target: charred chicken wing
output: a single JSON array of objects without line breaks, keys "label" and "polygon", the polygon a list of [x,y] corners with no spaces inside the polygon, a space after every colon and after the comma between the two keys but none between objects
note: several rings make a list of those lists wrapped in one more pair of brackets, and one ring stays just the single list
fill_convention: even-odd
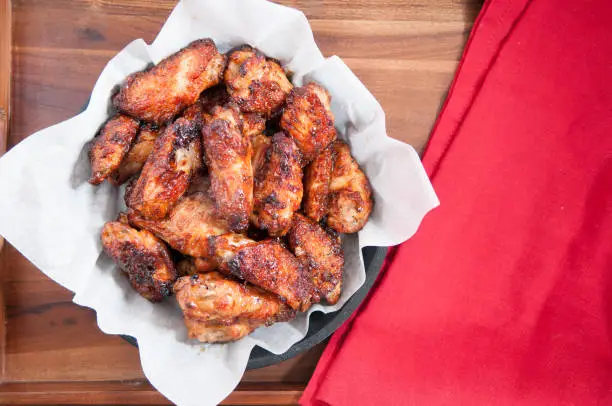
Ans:
[{"label": "charred chicken wing", "polygon": [[304,192],[303,209],[305,214],[317,222],[321,220],[326,215],[329,208],[329,189],[334,162],[333,146],[328,146],[305,168],[304,175]]},{"label": "charred chicken wing", "polygon": [[333,146],[335,154],[335,163],[330,184],[330,206],[327,219],[327,224],[336,231],[344,233],[353,233],[362,229],[366,223],[373,208],[372,190],[369,181],[351,154],[349,146],[338,139]]},{"label": "charred chicken wing", "polygon": [[107,222],[102,229],[101,238],[105,252],[114,259],[122,270],[126,273],[133,288],[141,295],[152,302],[156,302],[171,294],[173,284],[178,277],[167,248],[162,242],[148,231],[138,231],[125,224],[118,222]]},{"label": "charred chicken wing", "polygon": [[232,274],[251,283],[276,294],[285,299],[288,305],[294,309],[304,311],[310,307],[314,289],[308,273],[297,258],[276,240],[266,240],[256,244],[240,249],[229,263],[229,269]]},{"label": "charred chicken wing", "polygon": [[210,256],[216,263],[220,270],[227,272],[229,271],[229,263],[240,249],[257,244],[257,242],[240,234],[229,233],[209,238]]},{"label": "charred chicken wing", "polygon": [[242,131],[243,123],[238,110],[231,107],[217,107],[213,109],[211,120],[202,128],[202,137],[206,161],[211,181],[210,195],[215,204],[218,215],[227,220],[231,231],[243,232],[247,229],[253,204],[253,173],[251,160],[252,150],[250,139],[244,135]]},{"label": "charred chicken wing", "polygon": [[157,65],[147,70],[130,75],[113,99],[113,104],[119,111],[136,118],[159,125],[166,123],[187,107],[195,103],[202,91],[219,83],[222,77],[225,65],[225,57],[219,53],[212,39],[202,39],[193,42],[183,49],[163,60]]},{"label": "charred chicken wing", "polygon": [[253,112],[268,117],[282,106],[288,94],[293,87],[280,65],[275,61],[268,58],[259,51],[248,46],[243,46],[231,52],[228,59],[228,64],[224,76],[228,93],[233,101],[238,104],[242,112]]},{"label": "charred chicken wing", "polygon": [[271,145],[265,155],[265,161],[262,166],[255,174],[254,195],[254,205],[251,220],[255,226],[268,232],[270,236],[280,236],[285,235],[291,225],[293,213],[299,209],[303,195],[302,172],[300,161],[300,153],[294,141],[282,133],[278,133],[273,136]]},{"label": "charred chicken wing", "polygon": [[133,141],[137,135],[139,127],[139,122],[127,116],[119,114],[112,118],[105,124],[100,133],[94,140],[91,148],[89,152],[89,156],[92,170],[92,174],[89,180],[91,184],[97,185],[101,183],[108,177],[112,175],[120,166],[124,157],[128,152]]},{"label": "charred chicken wing", "polygon": [[114,172],[109,180],[116,185],[120,185],[124,183],[131,177],[141,171],[148,157],[151,153],[154,147],[155,141],[163,130],[161,130],[156,126],[149,124],[144,124],[141,128],[133,144],[124,158],[116,172]]},{"label": "charred chicken wing", "polygon": [[200,129],[196,121],[190,121],[184,118],[180,118],[168,126],[164,132],[155,142],[154,149],[148,158],[136,183],[129,194],[128,206],[146,218],[153,220],[163,219],[187,189],[191,178],[201,165],[201,150]]},{"label": "charred chicken wing", "polygon": [[331,97],[325,88],[312,82],[304,86],[293,89],[287,99],[287,105],[284,109],[280,124],[281,128],[287,132],[293,138],[303,154],[307,163],[311,161],[336,138],[336,131],[334,127],[334,117],[331,111]]},{"label": "charred chicken wing", "polygon": [[338,236],[328,233],[316,222],[296,212],[293,225],[288,235],[289,245],[297,258],[303,261],[311,276],[315,288],[321,298],[325,298],[329,304],[334,304],[338,301],[341,292],[344,261],[343,251]]}]

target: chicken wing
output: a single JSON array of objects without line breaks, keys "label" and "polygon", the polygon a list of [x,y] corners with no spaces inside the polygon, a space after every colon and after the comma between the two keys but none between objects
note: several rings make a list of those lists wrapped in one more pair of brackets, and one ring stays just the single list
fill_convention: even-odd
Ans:
[{"label": "chicken wing", "polygon": [[287,105],[284,109],[279,126],[293,138],[301,151],[306,162],[310,162],[325,148],[336,139],[337,134],[334,125],[334,117],[331,111],[331,97],[325,88],[313,82],[298,88],[294,88],[287,98]]},{"label": "chicken wing", "polygon": [[233,101],[240,107],[241,111],[258,113],[268,118],[283,105],[288,94],[293,87],[280,65],[275,61],[268,58],[259,51],[249,46],[243,46],[229,53],[228,64],[224,76],[228,93]]},{"label": "chicken wing", "polygon": [[215,205],[218,215],[227,220],[231,231],[244,232],[248,227],[253,204],[253,172],[251,164],[252,149],[250,139],[242,133],[243,122],[237,109],[229,107],[217,107],[213,109],[212,119],[202,128],[202,137],[206,161],[209,171],[211,182],[210,195]]},{"label": "chicken wing", "polygon": [[326,299],[329,304],[335,304],[339,299],[342,287],[344,256],[340,241],[337,235],[333,235],[327,232],[316,222],[296,212],[293,225],[288,234],[289,246],[298,259],[302,260],[309,272],[316,290],[319,296]]},{"label": "chicken wing", "polygon": [[107,122],[102,129],[100,133],[94,140],[91,148],[89,152],[89,156],[92,170],[92,174],[89,180],[91,184],[98,185],[115,172],[128,152],[133,141],[137,136],[139,125],[138,121],[124,115],[118,114]]},{"label": "chicken wing", "polygon": [[228,265],[230,272],[235,276],[245,280],[268,291],[276,294],[283,298],[291,308],[298,310],[305,311],[310,307],[314,293],[314,288],[306,270],[297,258],[276,240],[266,240],[256,244],[240,249]]},{"label": "chicken wing", "polygon": [[128,276],[131,286],[141,295],[154,303],[171,294],[173,284],[177,278],[177,273],[171,260],[168,250],[163,242],[147,231],[138,231],[123,223],[117,222],[107,222],[104,226],[101,233],[102,244],[106,253],[115,260],[119,266]]},{"label": "chicken wing", "polygon": [[263,133],[265,129],[266,125],[265,119],[257,113],[242,113],[241,115],[243,122],[243,133],[247,138],[251,139],[259,134]]},{"label": "chicken wing", "polygon": [[146,161],[153,149],[155,141],[163,131],[157,126],[149,124],[142,125],[138,134],[127,154],[123,159],[118,169],[113,173],[109,179],[111,183],[118,186],[124,183],[130,178],[140,172]]},{"label": "chicken wing", "polygon": [[214,259],[219,269],[225,272],[229,272],[229,263],[240,249],[258,244],[257,242],[240,234],[229,233],[217,236],[209,237],[210,257]]},{"label": "chicken wing", "polygon": [[129,194],[128,205],[131,209],[137,211],[144,217],[153,220],[163,219],[187,189],[191,178],[201,165],[201,151],[200,128],[196,121],[190,121],[184,118],[179,118],[165,129],[164,133],[155,141],[154,148],[148,158],[136,183]]},{"label": "chicken wing", "polygon": [[280,236],[285,235],[291,225],[293,213],[299,209],[303,194],[302,174],[300,154],[294,141],[282,133],[277,133],[272,138],[272,144],[265,155],[265,162],[260,170],[255,174],[254,193],[254,205],[251,220],[255,226],[268,232],[270,236]]},{"label": "chicken wing", "polygon": [[328,146],[304,169],[304,190],[303,209],[305,214],[317,222],[321,220],[326,215],[329,208],[329,188],[334,162],[333,146]]},{"label": "chicken wing", "polygon": [[195,103],[202,91],[219,83],[222,77],[226,62],[225,57],[219,53],[212,39],[201,39],[193,42],[186,47],[163,60],[157,65],[147,70],[130,75],[113,99],[113,104],[119,111],[136,118],[156,124],[161,125],[172,119],[185,108]]},{"label": "chicken wing", "polygon": [[130,210],[128,217],[131,225],[148,230],[166,242],[174,249],[184,254],[198,258],[209,258],[209,252],[208,237],[227,233],[229,231],[226,222],[216,217],[213,203],[205,192],[195,192],[181,198],[169,213],[167,218],[159,220],[148,219],[136,212]]},{"label": "chicken wing", "polygon": [[257,134],[251,138],[251,142],[253,151],[252,156],[252,163],[253,173],[256,174],[260,171],[265,163],[268,149],[271,146],[272,138],[267,136],[263,134]]},{"label": "chicken wing", "polygon": [[204,258],[196,258],[187,256],[179,261],[176,265],[177,272],[179,276],[192,275],[198,273],[204,273],[213,271],[217,269],[218,265],[214,259]]},{"label": "chicken wing", "polygon": [[204,342],[220,342],[238,340],[251,332],[257,327],[291,319],[295,316],[295,312],[281,301],[277,296],[251,285],[240,282],[216,272],[210,272],[205,274],[197,274],[180,278],[174,286],[177,301],[183,311],[190,338],[195,338]]},{"label": "chicken wing", "polygon": [[327,219],[327,224],[336,231],[344,233],[353,233],[362,229],[366,223],[373,208],[372,189],[366,176],[352,156],[348,145],[338,139],[333,146],[336,157],[330,185],[330,206]]}]

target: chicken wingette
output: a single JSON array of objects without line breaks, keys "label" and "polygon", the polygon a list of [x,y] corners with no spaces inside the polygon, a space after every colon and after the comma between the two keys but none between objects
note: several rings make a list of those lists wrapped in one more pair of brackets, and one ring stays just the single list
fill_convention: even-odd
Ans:
[{"label": "chicken wingette", "polygon": [[119,114],[105,123],[99,134],[94,140],[89,152],[92,174],[89,180],[91,184],[97,185],[101,183],[115,172],[120,166],[138,133],[139,127],[139,122],[125,115]]},{"label": "chicken wingette", "polygon": [[293,87],[279,63],[267,57],[257,50],[245,45],[230,52],[224,78],[229,96],[240,108],[242,112],[258,113],[268,118],[282,107],[288,94]]},{"label": "chicken wingette", "polygon": [[205,154],[205,161],[207,165],[211,182],[210,195],[215,205],[217,214],[228,222],[231,231],[241,232],[246,231],[253,205],[253,172],[251,160],[252,150],[250,138],[243,134],[243,121],[238,110],[228,105],[227,107],[215,107],[212,112],[212,117],[202,129],[202,138]]},{"label": "chicken wingette", "polygon": [[315,291],[307,271],[301,262],[278,241],[272,239],[259,242],[253,245],[249,245],[237,251],[233,258],[229,262],[228,267],[232,275],[258,286],[283,298],[290,307],[297,310],[305,311],[310,307]]},{"label": "chicken wingette", "polygon": [[309,273],[316,291],[320,298],[324,298],[330,304],[335,304],[339,299],[342,287],[344,259],[343,252],[339,238],[333,231],[327,232],[315,221],[300,214],[296,213],[292,227],[288,234],[289,246],[298,259],[302,260]]},{"label": "chicken wingette", "polygon": [[293,213],[299,209],[302,199],[303,193],[302,174],[300,153],[294,141],[282,133],[277,133],[272,138],[271,145],[265,153],[264,162],[255,174],[253,211],[251,217],[251,222],[257,227],[268,232],[269,236],[280,236],[285,235],[291,225]]},{"label": "chicken wingette", "polygon": [[119,221],[105,223],[101,233],[101,239],[104,250],[118,265],[122,271],[126,273],[133,288],[141,295],[152,302],[156,302],[171,294],[173,284],[177,278],[177,274],[168,250],[164,243],[148,231],[144,230],[139,231]]},{"label": "chicken wingette", "polygon": [[201,152],[200,127],[196,120],[191,121],[184,118],[179,118],[165,129],[164,133],[158,137],[137,181],[131,189],[127,200],[128,206],[145,218],[153,220],[159,220],[163,219],[186,191],[193,175],[201,166],[202,157]]},{"label": "chicken wingette", "polygon": [[330,185],[330,203],[327,219],[327,224],[336,231],[343,233],[355,233],[364,227],[371,213],[373,206],[372,190],[369,181],[350,152],[349,145],[339,140],[334,143],[335,162]]},{"label": "chicken wingette", "polygon": [[279,126],[293,138],[301,151],[306,162],[310,162],[325,148],[336,139],[337,134],[334,125],[334,117],[331,110],[331,97],[327,90],[317,83],[312,82],[298,88],[294,88],[287,98],[287,104],[283,111]]},{"label": "chicken wingette", "polygon": [[113,97],[113,104],[117,110],[138,119],[159,125],[165,124],[179,114],[185,108],[195,103],[202,91],[220,83],[227,59],[219,53],[212,39],[201,39],[191,43],[186,47],[164,59],[158,64],[147,70],[131,74],[120,88],[119,92]]}]

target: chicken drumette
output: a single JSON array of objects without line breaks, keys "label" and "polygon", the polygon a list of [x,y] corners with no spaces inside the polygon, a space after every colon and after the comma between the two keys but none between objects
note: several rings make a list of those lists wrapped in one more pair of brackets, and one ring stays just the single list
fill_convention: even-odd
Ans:
[{"label": "chicken drumette", "polygon": [[268,325],[276,322],[289,320],[295,316],[295,312],[287,306],[275,295],[254,286],[240,282],[216,272],[203,273],[179,278],[174,287],[176,298],[183,312],[188,329],[190,338],[195,338],[205,342],[233,341],[246,335],[259,326]]},{"label": "chicken drumette", "polygon": [[226,60],[224,56],[219,53],[212,39],[202,39],[193,42],[183,49],[163,60],[157,65],[147,70],[130,75],[113,99],[113,104],[119,111],[136,118],[156,124],[161,125],[172,119],[187,107],[195,103],[202,91],[219,83],[222,77]]},{"label": "chicken drumette", "polygon": [[345,143],[339,140],[334,143],[335,162],[330,185],[330,205],[327,220],[327,224],[336,231],[344,233],[354,233],[362,229],[366,223],[373,208],[372,190],[369,181],[351,154],[349,146]]},{"label": "chicken drumette", "polygon": [[171,294],[173,284],[177,278],[177,274],[167,248],[162,241],[146,230],[139,231],[119,221],[105,223],[101,233],[101,239],[105,252],[111,257],[128,276],[131,285],[138,293],[152,302],[156,302]]},{"label": "chicken drumette", "polygon": [[240,107],[241,111],[249,113],[258,113],[266,117],[270,116],[282,106],[288,94],[293,87],[280,65],[275,61],[268,58],[259,51],[249,46],[243,46],[229,53],[228,64],[224,76],[228,93],[233,101]]}]

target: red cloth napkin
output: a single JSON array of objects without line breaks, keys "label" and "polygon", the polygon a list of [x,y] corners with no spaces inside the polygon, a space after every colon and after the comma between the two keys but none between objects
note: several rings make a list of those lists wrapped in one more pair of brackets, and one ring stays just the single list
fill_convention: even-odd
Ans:
[{"label": "red cloth napkin", "polygon": [[446,104],[435,128],[424,161],[442,205],[427,216],[416,236],[391,252],[375,289],[356,316],[333,336],[301,401],[305,405],[421,405],[612,404],[612,5],[609,0],[566,0],[500,1],[487,1],[474,28]]}]

